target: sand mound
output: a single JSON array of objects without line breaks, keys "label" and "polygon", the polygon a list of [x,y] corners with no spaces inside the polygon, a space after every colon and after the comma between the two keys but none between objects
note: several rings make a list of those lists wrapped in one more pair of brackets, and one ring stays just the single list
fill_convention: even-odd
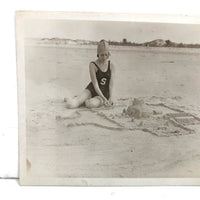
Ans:
[{"label": "sand mound", "polygon": [[132,105],[128,106],[127,110],[125,109],[122,111],[130,117],[133,117],[137,119],[146,118],[150,117],[153,113],[153,111],[146,105],[145,105],[143,100],[140,100],[135,98],[132,103]]}]

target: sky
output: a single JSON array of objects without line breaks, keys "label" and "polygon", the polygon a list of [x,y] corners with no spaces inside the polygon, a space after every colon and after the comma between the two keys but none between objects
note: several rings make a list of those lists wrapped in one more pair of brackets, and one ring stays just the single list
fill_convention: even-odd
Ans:
[{"label": "sky", "polygon": [[157,39],[172,40],[170,41],[181,43],[200,43],[200,24],[197,25],[193,24],[183,24],[161,23],[155,23],[133,22],[104,21],[63,20],[29,20],[25,22],[25,37],[42,38],[51,38],[56,37],[70,39],[82,39],[87,40],[98,41],[102,39],[116,41],[122,41],[125,37],[128,41],[140,43],[150,41]]}]

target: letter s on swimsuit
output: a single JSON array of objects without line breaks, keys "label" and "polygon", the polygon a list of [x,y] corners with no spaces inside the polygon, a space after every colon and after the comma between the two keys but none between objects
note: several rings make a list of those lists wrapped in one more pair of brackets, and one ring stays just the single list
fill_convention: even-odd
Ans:
[{"label": "letter s on swimsuit", "polygon": [[106,78],[102,78],[100,83],[101,85],[105,85],[106,83],[107,78],[106,80]]}]

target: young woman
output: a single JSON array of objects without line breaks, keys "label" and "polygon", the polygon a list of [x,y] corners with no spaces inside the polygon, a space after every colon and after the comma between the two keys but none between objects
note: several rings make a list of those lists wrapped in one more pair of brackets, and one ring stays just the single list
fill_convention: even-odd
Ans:
[{"label": "young woman", "polygon": [[98,44],[97,49],[97,56],[98,58],[94,61],[90,63],[89,68],[91,81],[81,95],[78,96],[72,99],[68,99],[67,102],[67,108],[76,108],[80,106],[81,106],[84,102],[86,107],[91,108],[96,108],[102,106],[102,105],[109,106],[113,105],[113,91],[114,81],[115,69],[113,64],[109,59],[110,53],[109,48],[109,44],[105,40],[101,40]]}]

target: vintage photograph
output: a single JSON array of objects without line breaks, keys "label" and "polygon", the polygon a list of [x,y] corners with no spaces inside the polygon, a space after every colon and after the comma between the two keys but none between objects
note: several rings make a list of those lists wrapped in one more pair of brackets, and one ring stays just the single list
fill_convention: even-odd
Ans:
[{"label": "vintage photograph", "polygon": [[79,19],[67,18],[63,12],[62,18],[50,14],[46,17],[38,17],[37,13],[31,17],[27,13],[17,18],[16,29],[18,72],[20,164],[20,184],[25,185],[134,185],[134,183],[125,181],[144,180],[143,185],[149,185],[148,180],[158,180],[167,185],[174,179],[193,179],[198,180],[200,176],[200,38],[200,24],[190,23],[170,23],[160,22],[158,17],[156,22],[151,22],[147,20],[135,21],[133,16],[130,21],[117,19],[113,20],[97,18]]}]

